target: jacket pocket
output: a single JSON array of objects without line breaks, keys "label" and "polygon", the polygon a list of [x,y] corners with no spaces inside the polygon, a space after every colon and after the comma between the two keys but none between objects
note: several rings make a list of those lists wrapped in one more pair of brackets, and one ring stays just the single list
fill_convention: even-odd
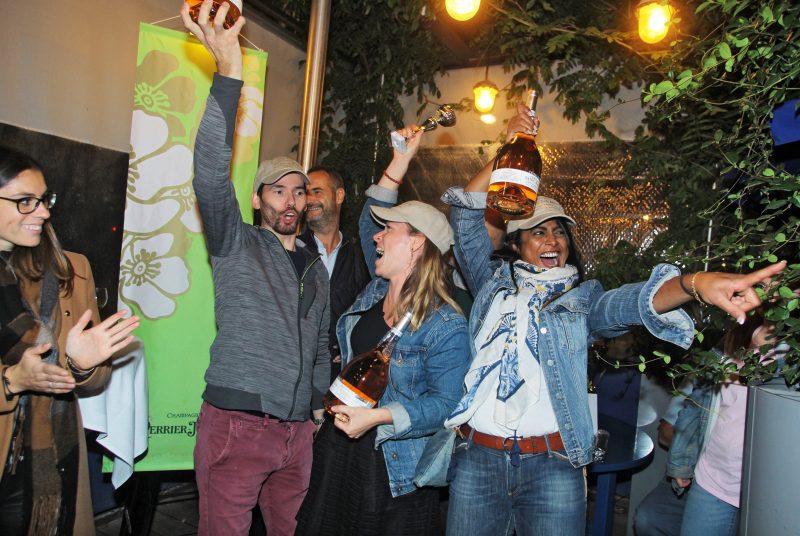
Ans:
[{"label": "jacket pocket", "polygon": [[425,387],[421,385],[423,376],[424,356],[424,351],[421,349],[407,347],[394,350],[390,367],[390,376],[389,381],[392,388],[397,394],[400,397],[411,400],[416,398],[416,394]]}]

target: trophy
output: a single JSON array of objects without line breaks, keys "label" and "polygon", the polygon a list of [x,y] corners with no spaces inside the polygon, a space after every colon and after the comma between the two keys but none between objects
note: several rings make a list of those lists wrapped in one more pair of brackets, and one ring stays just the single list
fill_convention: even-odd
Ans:
[{"label": "trophy", "polygon": [[[421,130],[426,132],[436,129],[437,126],[448,127],[454,125],[456,121],[455,112],[450,106],[445,104],[438,107],[434,114],[423,121],[422,125],[415,129],[415,133]],[[406,143],[407,139],[398,132],[394,130],[391,134],[391,144],[401,153],[405,153],[407,149]]]}]

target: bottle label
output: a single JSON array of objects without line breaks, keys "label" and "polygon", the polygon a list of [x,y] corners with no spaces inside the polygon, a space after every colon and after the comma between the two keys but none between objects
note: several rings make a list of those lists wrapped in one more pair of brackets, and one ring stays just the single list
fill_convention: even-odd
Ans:
[{"label": "bottle label", "polygon": [[346,405],[352,407],[358,407],[371,408],[375,406],[377,402],[363,393],[348,382],[338,377],[332,384],[328,390]]},{"label": "bottle label", "polygon": [[540,177],[534,173],[518,169],[510,168],[499,168],[492,171],[490,180],[490,184],[505,182],[515,183],[526,187],[538,193],[540,181]]}]

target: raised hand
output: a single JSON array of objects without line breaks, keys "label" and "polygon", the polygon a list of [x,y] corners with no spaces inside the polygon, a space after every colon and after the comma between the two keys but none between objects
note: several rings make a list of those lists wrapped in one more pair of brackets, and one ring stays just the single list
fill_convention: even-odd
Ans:
[{"label": "raised hand", "polygon": [[395,147],[393,151],[393,159],[410,161],[414,156],[418,150],[424,133],[417,125],[408,125],[402,128],[396,130],[406,141],[406,152],[401,152]]},{"label": "raised hand", "polygon": [[244,17],[240,16],[234,25],[226,30],[223,25],[225,17],[231,6],[226,2],[222,3],[216,14],[212,24],[209,20],[210,11],[213,4],[211,0],[204,0],[198,15],[198,23],[194,22],[189,15],[190,7],[185,1],[182,6],[180,13],[185,27],[194,34],[197,38],[211,54],[216,63],[219,74],[232,78],[242,79],[242,53],[238,38],[245,21]]},{"label": "raised hand", "polygon": [[75,380],[69,372],[57,364],[48,363],[42,360],[42,356],[51,349],[51,344],[47,343],[30,347],[24,351],[19,362],[15,365],[9,367],[6,374],[11,392],[16,394],[27,391],[51,394],[63,394],[72,391],[75,387]]},{"label": "raised hand", "polygon": [[506,141],[510,141],[517,132],[521,132],[537,136],[540,123],[539,117],[531,115],[531,111],[525,104],[519,103],[517,106],[517,115],[510,119],[507,128]]},{"label": "raised hand", "polygon": [[128,345],[133,341],[132,331],[139,326],[139,317],[135,316],[124,318],[126,311],[120,311],[90,329],[85,329],[91,319],[91,311],[87,310],[68,333],[65,351],[76,367],[88,370],[100,364],[116,352]]}]

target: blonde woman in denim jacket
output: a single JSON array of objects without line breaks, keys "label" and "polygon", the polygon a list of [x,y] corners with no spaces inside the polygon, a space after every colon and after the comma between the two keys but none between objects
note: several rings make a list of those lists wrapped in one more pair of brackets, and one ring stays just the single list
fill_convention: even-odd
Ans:
[{"label": "blonde woman in denim jacket", "polygon": [[409,136],[407,153],[397,153],[381,179],[367,190],[367,199],[359,223],[362,247],[372,280],[336,324],[344,367],[354,356],[369,349],[408,310],[412,311],[412,321],[392,351],[388,385],[376,408],[332,406],[336,419],[327,418],[316,437],[310,489],[298,516],[298,535],[422,536],[442,534],[438,489],[428,486],[417,487],[417,466],[428,444],[463,394],[462,382],[470,356],[466,321],[451,296],[449,267],[444,259],[452,245],[452,232],[445,216],[432,206],[414,200],[395,206],[398,187],[419,144],[422,132],[413,135],[410,128],[400,132]]},{"label": "blonde woman in denim jacket", "polygon": [[[696,297],[743,320],[746,312],[761,303],[751,286],[783,269],[783,262],[746,276],[720,273],[681,274],[673,265],[658,265],[647,281],[604,292],[598,281],[584,281],[571,230],[575,222],[555,200],[540,196],[532,218],[511,222],[506,229],[487,230],[483,214],[491,167],[487,166],[464,188],[451,188],[442,198],[451,205],[451,221],[455,234],[455,254],[467,283],[475,298],[470,319],[473,361],[465,379],[467,392],[446,424],[457,428],[464,441],[453,458],[454,478],[451,482],[447,532],[450,536],[479,535],[577,535],[585,532],[586,491],[584,466],[592,461],[592,428],[586,391],[587,347],[595,338],[620,336],[632,325],[644,325],[653,335],[686,348],[692,343],[693,325],[689,317],[677,307]],[[522,105],[510,123],[508,140],[517,132],[535,133],[538,123]],[[492,260],[493,245],[505,241],[513,260]]]}]

